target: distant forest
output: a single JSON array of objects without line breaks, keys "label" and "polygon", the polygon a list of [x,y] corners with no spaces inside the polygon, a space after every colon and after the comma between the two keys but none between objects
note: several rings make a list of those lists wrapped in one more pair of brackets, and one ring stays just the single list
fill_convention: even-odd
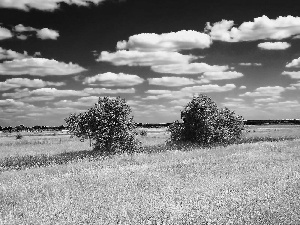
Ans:
[{"label": "distant forest", "polygon": [[[68,128],[64,125],[56,126],[42,126],[36,125],[31,127],[27,127],[23,125],[19,125],[15,127],[10,126],[6,127],[4,127],[0,126],[0,131],[5,132],[10,132],[8,133],[15,132],[19,132],[23,131],[32,132],[53,131],[60,131],[65,130]],[[300,125],[300,119],[284,119],[282,120],[245,120],[244,123],[246,125],[281,125],[279,124],[286,125]],[[137,127],[142,128],[154,128],[167,127],[172,123],[156,123],[158,124],[152,123],[136,123]]]}]

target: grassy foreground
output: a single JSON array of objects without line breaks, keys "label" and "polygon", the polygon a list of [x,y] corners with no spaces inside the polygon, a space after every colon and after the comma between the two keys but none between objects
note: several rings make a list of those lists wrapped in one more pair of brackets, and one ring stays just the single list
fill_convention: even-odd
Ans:
[{"label": "grassy foreground", "polygon": [[191,151],[170,151],[149,154],[141,153],[131,156],[125,155],[117,155],[95,161],[84,159],[66,164],[22,170],[18,171],[12,170],[0,173],[0,224],[175,224],[298,224],[300,220],[300,140],[274,142],[264,142],[235,145],[210,149],[195,149]]}]

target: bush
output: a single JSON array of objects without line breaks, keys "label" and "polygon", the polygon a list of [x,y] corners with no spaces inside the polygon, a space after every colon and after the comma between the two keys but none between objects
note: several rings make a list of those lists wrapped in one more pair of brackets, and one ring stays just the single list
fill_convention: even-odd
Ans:
[{"label": "bush", "polygon": [[141,130],[140,133],[141,136],[147,136],[147,131],[145,130]]},{"label": "bush", "polygon": [[18,140],[23,138],[23,135],[19,133],[16,134],[16,139]]},{"label": "bush", "polygon": [[196,143],[202,146],[212,146],[218,144],[227,145],[235,142],[242,138],[242,131],[244,128],[243,118],[240,116],[236,116],[235,113],[227,108],[222,109],[218,109],[216,103],[211,100],[208,96],[200,94],[198,97],[193,97],[192,101],[187,104],[181,112],[181,118],[183,122],[176,121],[170,125],[168,130],[170,131],[171,135],[170,139],[172,143],[187,142]]},{"label": "bush", "polygon": [[124,100],[119,97],[115,98],[104,97],[100,97],[97,103],[87,111],[79,114],[72,114],[67,118],[65,120],[70,133],[77,137],[82,141],[89,139],[91,144],[93,140],[93,144],[94,150],[110,153],[123,152],[132,152],[136,150],[137,146],[137,142],[135,136],[135,132],[136,126],[132,117],[130,117],[131,110]]}]

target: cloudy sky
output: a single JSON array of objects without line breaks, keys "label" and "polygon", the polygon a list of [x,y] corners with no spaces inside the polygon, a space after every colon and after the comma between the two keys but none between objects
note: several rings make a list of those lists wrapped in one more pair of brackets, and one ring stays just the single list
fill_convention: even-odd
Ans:
[{"label": "cloudy sky", "polygon": [[61,125],[70,113],[86,110],[96,102],[99,96],[122,96],[132,108],[135,121],[147,123],[171,122],[180,118],[180,110],[195,95],[201,93],[209,95],[221,107],[228,107],[246,119],[279,119],[300,118],[300,5],[291,1],[253,0],[249,1],[233,0],[222,1],[216,0],[205,1],[193,0],[186,1],[178,0],[5,0],[0,0],[0,126],[23,124],[27,126],[38,125]]}]

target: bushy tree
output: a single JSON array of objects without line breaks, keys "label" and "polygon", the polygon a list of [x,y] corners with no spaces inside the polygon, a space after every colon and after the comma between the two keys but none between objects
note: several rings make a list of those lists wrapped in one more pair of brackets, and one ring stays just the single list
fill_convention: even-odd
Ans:
[{"label": "bushy tree", "polygon": [[243,127],[244,129],[243,119],[241,116],[237,116],[234,112],[229,110],[228,108],[220,109],[217,108],[217,104],[213,101],[206,95],[201,94],[198,96],[193,98],[184,108],[181,112],[181,118],[183,122],[176,121],[168,127],[171,134],[171,138],[170,138],[172,142],[188,142],[195,143],[199,144],[203,146],[209,146],[217,144],[230,144],[236,141],[241,138]]},{"label": "bushy tree", "polygon": [[67,118],[65,120],[70,133],[80,138],[81,141],[88,139],[93,142],[94,150],[111,153],[120,152],[132,152],[136,150],[137,144],[135,137],[135,131],[136,127],[135,123],[130,115],[131,111],[130,106],[127,105],[125,100],[120,98],[99,97],[98,103],[97,103],[87,111],[79,114],[72,114]]}]

